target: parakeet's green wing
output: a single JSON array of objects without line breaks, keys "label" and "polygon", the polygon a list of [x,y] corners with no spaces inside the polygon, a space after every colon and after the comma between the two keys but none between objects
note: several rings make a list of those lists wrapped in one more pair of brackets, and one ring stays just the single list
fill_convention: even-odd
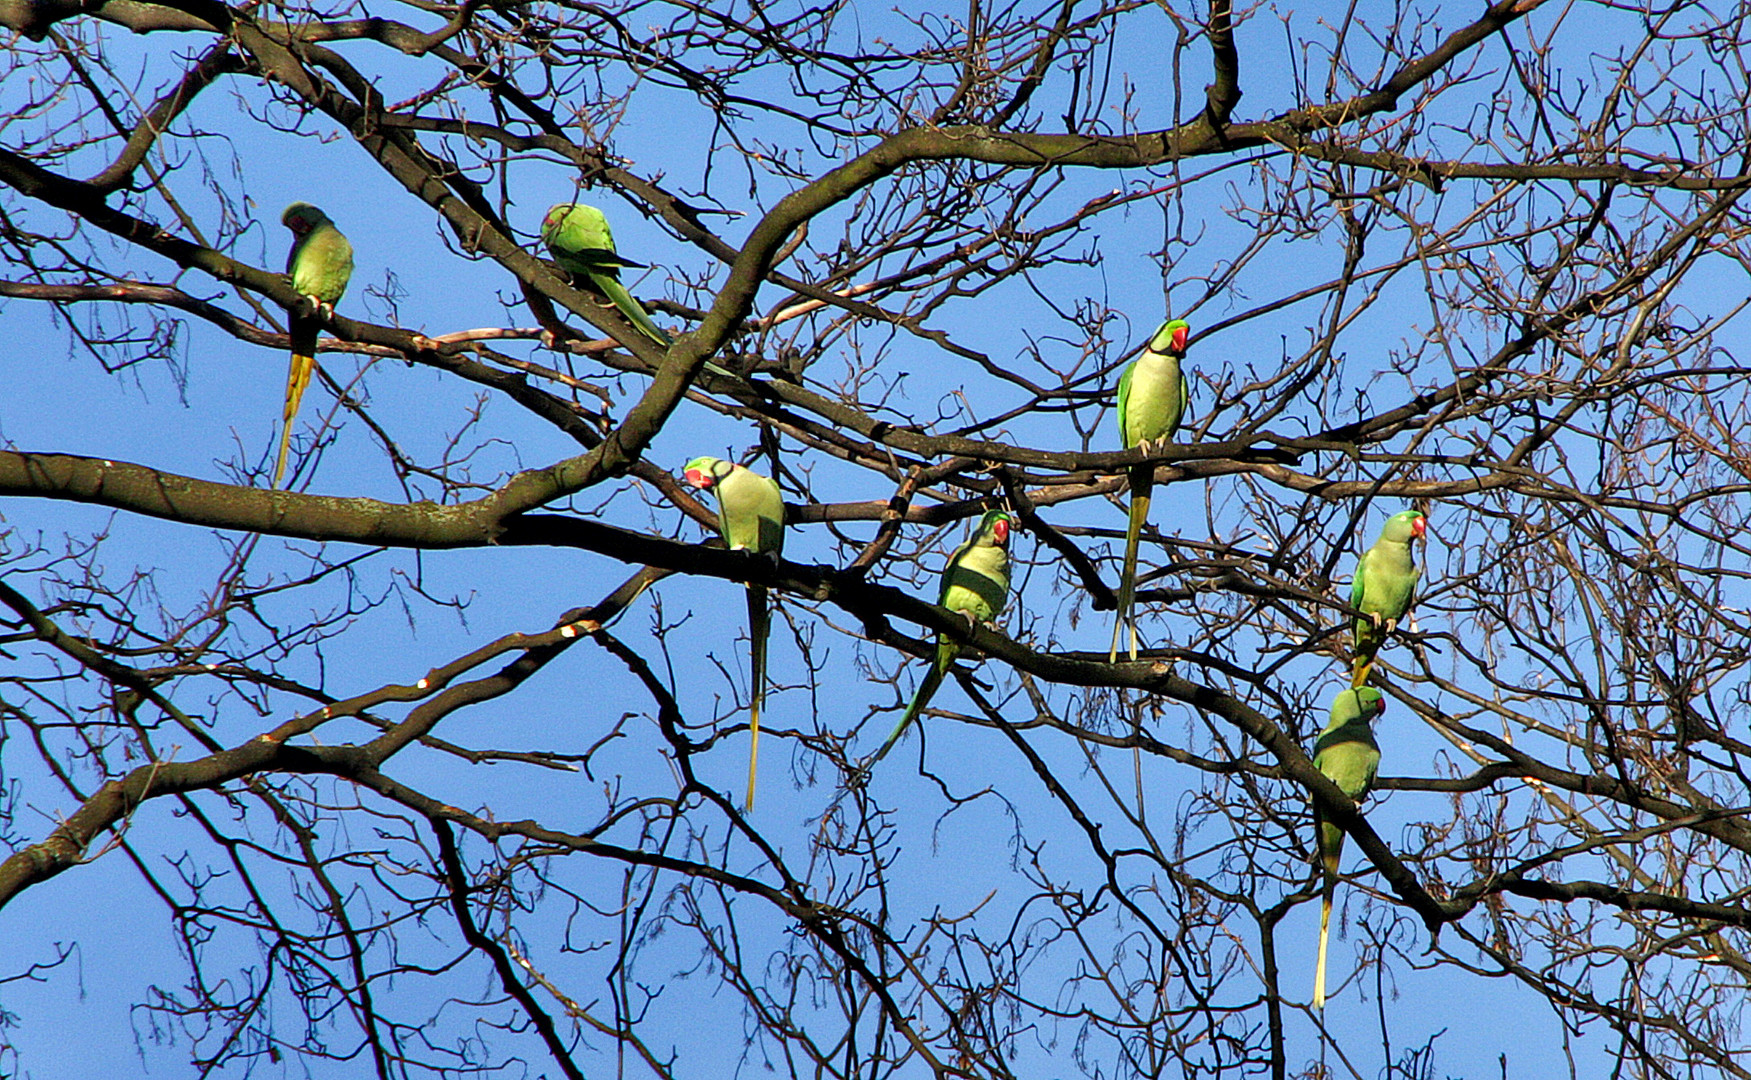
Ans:
[{"label": "parakeet's green wing", "polygon": [[1371,549],[1366,551],[1359,557],[1350,595],[1350,603],[1352,607],[1361,610],[1366,596],[1366,583],[1368,572],[1369,556],[1373,553]]},{"label": "parakeet's green wing", "polygon": [[1129,439],[1129,427],[1127,422],[1131,389],[1135,368],[1135,364],[1128,364],[1121,376],[1118,389],[1117,422],[1119,427],[1121,448],[1128,449],[1132,444]]}]

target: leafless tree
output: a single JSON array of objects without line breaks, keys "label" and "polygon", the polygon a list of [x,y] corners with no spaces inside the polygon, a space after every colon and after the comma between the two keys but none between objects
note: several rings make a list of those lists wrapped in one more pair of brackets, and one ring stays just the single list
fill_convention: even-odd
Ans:
[{"label": "leafless tree", "polygon": [[[1751,881],[1747,367],[1739,357],[1750,254],[1751,34],[1746,6],[1607,2],[1265,7],[1111,0],[882,5],[644,0],[233,6],[213,0],[0,0],[0,294],[10,338],[1,393],[0,988],[78,980],[66,928],[19,905],[121,864],[139,885],[112,899],[116,933],[175,938],[181,977],[121,969],[139,1045],[101,1052],[194,1063],[201,1075],[1056,1076],[1744,1076]],[[1348,575],[1385,516],[1410,505],[1430,516],[1419,605],[1380,656],[1382,778],[1359,809],[1307,757],[1349,663]],[[288,491],[269,484],[292,289],[276,207],[315,201],[352,237],[361,269],[325,330]],[[1192,419],[1159,453],[1117,449],[1110,416],[1119,371],[1165,315],[1191,321]],[[725,549],[678,470],[696,452],[739,457],[781,482],[791,538],[783,561]],[[550,261],[536,233],[547,204],[581,198],[615,221],[631,287],[676,339],[662,347]],[[993,505],[1021,522],[1010,611],[987,627],[929,604],[946,551]],[[1106,663],[1127,466],[1146,460],[1159,485],[1140,594],[1147,656]],[[748,679],[738,582],[768,584],[778,602],[760,810],[744,813]],[[1349,834],[1329,1007],[1307,1006],[1319,884],[1310,819],[1315,802]],[[938,632],[967,646],[922,724],[865,786],[847,783],[903,707]],[[0,1009],[0,1072],[54,1072],[29,1004]],[[115,419],[90,402],[105,386],[132,403]]]}]

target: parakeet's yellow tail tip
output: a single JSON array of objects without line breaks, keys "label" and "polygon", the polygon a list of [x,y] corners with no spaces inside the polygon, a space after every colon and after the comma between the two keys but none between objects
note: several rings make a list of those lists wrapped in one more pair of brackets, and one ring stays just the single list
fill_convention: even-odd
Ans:
[{"label": "parakeet's yellow tail tip", "polygon": [[1329,897],[1322,901],[1321,919],[1315,982],[1312,1000],[1312,1007],[1317,1010],[1323,1010],[1326,997],[1326,967],[1329,936],[1329,927],[1332,902]]},{"label": "parakeet's yellow tail tip", "polygon": [[751,738],[747,790],[744,806],[744,813],[752,813],[754,809],[755,799],[760,728],[760,700],[761,694],[757,691],[750,710],[750,722]]},{"label": "parakeet's yellow tail tip", "polygon": [[287,463],[291,430],[290,424],[288,421],[283,427],[272,484],[274,488],[280,487],[284,477]]}]

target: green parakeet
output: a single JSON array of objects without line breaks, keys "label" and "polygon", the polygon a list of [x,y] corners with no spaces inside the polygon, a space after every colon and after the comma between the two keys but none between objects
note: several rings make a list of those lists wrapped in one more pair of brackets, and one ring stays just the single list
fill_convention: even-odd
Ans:
[{"label": "green parakeet", "polygon": [[[1313,764],[1352,799],[1359,802],[1371,788],[1376,776],[1381,754],[1370,724],[1385,712],[1386,704],[1382,693],[1371,686],[1341,690],[1331,704],[1329,721],[1315,744]],[[1344,835],[1339,827],[1326,822],[1315,804],[1316,843],[1324,874],[1317,965],[1312,1005],[1322,1010],[1325,1001],[1326,965],[1330,918]]]},{"label": "green parakeet", "polygon": [[644,308],[629,294],[619,280],[620,267],[640,267],[644,265],[620,257],[616,252],[609,223],[601,211],[589,205],[560,203],[550,208],[543,221],[541,235],[559,266],[572,274],[584,277],[593,289],[609,299],[627,320],[658,344],[667,348],[671,343],[670,337],[650,319]]},{"label": "green parakeet", "polygon": [[1351,685],[1362,686],[1385,638],[1412,606],[1419,573],[1411,548],[1412,541],[1424,538],[1427,530],[1427,519],[1421,511],[1405,510],[1388,519],[1378,540],[1359,559],[1350,597],[1351,605],[1366,616],[1356,618],[1353,625],[1354,660]]},{"label": "green parakeet", "polygon": [[[1005,607],[1010,584],[1008,542],[1015,523],[1011,514],[1000,510],[987,511],[970,537],[953,553],[943,571],[938,606],[968,617],[969,623],[994,619]],[[960,648],[955,641],[939,633],[934,661],[921,681],[909,706],[875,756],[858,771],[864,775],[889,752],[929,701],[957,657]]]},{"label": "green parakeet", "polygon": [[[720,530],[730,550],[745,550],[777,558],[781,554],[784,537],[784,505],[780,488],[773,480],[735,463],[704,455],[687,463],[684,472],[686,482],[701,490],[714,490],[718,497]],[[751,650],[750,757],[746,809],[752,812],[755,796],[760,718],[765,688],[766,652],[769,627],[768,592],[765,586],[750,583],[746,587]]]},{"label": "green parakeet", "polygon": [[[1190,328],[1183,319],[1164,322],[1156,331],[1145,351],[1123,372],[1118,391],[1118,423],[1122,445],[1127,449],[1143,445],[1164,444],[1172,439],[1185,415],[1189,393],[1182,364]],[[1129,470],[1130,501],[1126,545],[1109,663],[1116,660],[1122,627],[1129,627],[1129,659],[1137,659],[1137,633],[1132,609],[1136,586],[1136,569],[1141,531],[1149,513],[1154,465],[1137,465]]]},{"label": "green parakeet", "polygon": [[273,481],[276,488],[282,481],[286,466],[292,425],[315,368],[314,354],[322,312],[332,313],[333,305],[343,297],[353,269],[352,245],[321,209],[303,202],[294,202],[283,211],[282,222],[295,236],[287,261],[287,273],[295,290],[305,299],[311,311],[295,309],[288,313],[291,359],[283,413],[283,427]]}]

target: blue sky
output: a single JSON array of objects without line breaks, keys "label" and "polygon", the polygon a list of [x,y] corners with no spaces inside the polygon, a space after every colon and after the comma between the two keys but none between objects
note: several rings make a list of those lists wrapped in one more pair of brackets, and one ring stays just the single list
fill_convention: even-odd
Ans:
[{"label": "blue sky", "polygon": [[[154,362],[113,375],[69,344],[41,304],[0,305],[9,336],[0,438],[9,447],[117,458],[212,480],[272,458],[286,358],[186,320],[172,365]],[[1075,244],[1099,255],[1096,265],[1053,267],[1045,298],[1018,281],[942,310],[928,325],[1037,377],[1030,350],[1058,369],[1077,361],[1049,307],[1091,298],[1125,315],[1082,371],[1119,362],[1163,317],[1163,222],[1192,222],[1169,252],[1167,307],[1202,330],[1338,273],[1344,253],[1323,207],[1324,233],[1276,240],[1236,289],[1198,305],[1199,281],[1241,255],[1252,236],[1248,212],[1223,213],[1262,190],[1251,168],[1231,164],[1211,178],[1101,217]],[[346,141],[271,131],[250,119],[262,90],[241,80],[203,97],[179,130],[200,129],[223,186],[255,222],[235,253],[276,270],[285,257],[279,209],[297,198],[320,203],[354,242],[358,263],[341,313],[388,321],[390,292],[401,324],[435,335],[476,327],[533,325],[510,276],[488,261],[457,257],[431,214]],[[116,1076],[123,1051],[146,1073],[186,1072],[189,1036],[168,1037],[136,1003],[187,978],[166,911],[118,849],[26,893],[0,913],[0,977],[54,956],[54,942],[79,941],[75,959],[36,982],[0,983],[0,1005],[15,1018],[0,1069],[35,1077]],[[918,735],[897,746],[872,784],[893,848],[885,896],[891,926],[920,936],[933,913],[989,930],[1037,918],[1028,870],[1094,889],[1100,868],[1019,752],[991,728],[932,720],[923,725],[926,760],[963,804],[917,773]],[[598,601],[630,571],[603,557],[570,550],[495,549],[370,556],[350,575],[260,600],[263,618],[284,623],[356,609],[344,635],[275,659],[283,672],[343,695],[403,682],[505,633],[544,631],[564,610]],[[600,752],[588,776],[408,751],[393,774],[453,805],[584,831],[601,815],[603,784],[672,791],[643,690],[595,645],[580,644],[513,696],[454,715],[439,734],[465,745],[583,751],[625,717],[628,736]],[[1405,953],[1380,986],[1371,971],[1332,1002],[1324,1020],[1361,1076],[1434,1038],[1433,1075],[1519,1076],[1595,1075],[1609,1038],[1593,1030],[1565,1048],[1560,1022],[1530,990],[1426,968],[1428,936],[1402,908],[1373,904],[1345,885],[1339,903]],[[921,665],[859,638],[847,613],[785,596],[774,633],[770,727],[851,732],[866,752],[886,734]],[[104,537],[97,560],[109,581],[151,570],[138,594],[155,619],[192,624],[239,539],[71,504],[15,500],[3,506],[9,576],[26,579],[62,550],[60,536]],[[368,396],[374,420],[415,457],[429,461],[468,424],[476,482],[577,452],[553,429],[432,369],[329,351],[322,367]],[[671,681],[690,718],[735,723],[746,680],[742,598],[733,582],[669,578],[613,627]],[[1340,339],[1326,401],[1351,409],[1445,377],[1425,365],[1404,378],[1388,368],[1439,316],[1472,333],[1453,344],[1461,356],[1482,356],[1502,340],[1501,320],[1444,311],[1412,267]],[[1245,318],[1194,346],[1193,424],[1228,430],[1257,405],[1236,390],[1307,349],[1323,299]],[[698,942],[672,929],[642,941],[645,976],[670,976],[657,1005],[663,1040],[701,1075],[743,1040],[747,1020],[704,969]],[[548,972],[582,998],[600,998],[606,979],[594,948],[613,921],[580,917],[587,902],[614,909],[622,881],[603,864],[577,859],[554,870],[576,901],[553,894],[519,929]],[[1019,394],[916,339],[865,326],[858,335],[899,410],[930,415],[966,399],[981,418],[1017,405]],[[838,783],[790,738],[765,739],[758,825],[799,866]],[[1025,536],[1006,630],[1043,648],[1104,649],[1110,619],[1060,587],[1046,554]],[[678,94],[649,93],[615,133],[615,152],[684,191],[702,185],[706,117]],[[1267,547],[1272,514],[1243,477],[1160,490],[1152,520],[1159,531]],[[1165,824],[1175,812],[1198,812],[1219,781],[1152,759],[1146,781],[1158,841],[1241,851],[1236,823],[1201,815],[1184,835]],[[297,482],[315,493],[402,499],[371,432],[351,419]],[[721,276],[721,267],[606,198],[621,252],[655,267],[634,292],[685,297],[675,282]],[[414,857],[417,832],[367,795],[325,839],[368,855],[356,887]],[[1247,117],[1292,105],[1280,24],[1265,11],[1241,31]],[[674,473],[694,454],[743,452],[755,428],[688,403],[646,456]],[[3,763],[19,794],[9,840],[36,840],[75,805],[13,734]],[[558,509],[694,540],[701,531],[631,481],[585,492]],[[1382,721],[1383,775],[1439,775],[1464,763],[1404,707]],[[1142,845],[1071,738],[1036,727],[1027,742],[1102,810],[1109,846]],[[287,694],[250,698],[189,680],[224,743],[240,741],[301,707]],[[1370,822],[1389,843],[1408,849],[1449,812],[1446,794],[1394,791],[1369,804]],[[173,879],[177,854],[199,828],[163,799],[142,809],[126,837],[156,874]],[[576,193],[568,168],[530,161],[509,170],[518,227],[533,233],[546,206]],[[1037,213],[1045,221],[1108,191],[1167,187],[1164,171],[1070,172]],[[1111,415],[1082,436],[1063,414],[1038,412],[1007,423],[1001,437],[1029,446],[1109,448]],[[1318,903],[1305,903],[1278,926],[1277,953],[1288,995],[1309,989]],[[1071,1075],[1078,1032],[1070,1019],[1034,1028],[1014,1051],[1025,1075]],[[797,456],[817,500],[885,499],[887,481],[818,456]],[[1284,686],[1319,706],[1286,722],[1312,736],[1341,677],[1328,657],[1301,657],[1280,674]],[[496,992],[478,957],[442,980],[397,979],[398,1009]],[[901,547],[930,545],[921,574],[896,564],[891,581],[933,598],[933,570],[965,534],[960,524],[934,534],[910,528]],[[309,569],[315,545],[266,539],[250,554],[248,576],[258,583]],[[1166,18],[1129,18],[1115,55],[1138,71],[1170,41]],[[218,925],[210,949],[217,968],[242,982],[259,962],[249,931]],[[726,792],[741,792],[747,739],[738,733],[703,755],[701,769]],[[410,958],[435,963],[455,942],[440,910],[401,931]],[[1157,912],[1172,910],[1174,886],[1141,859],[1125,861],[1121,884]],[[754,914],[739,944],[758,970],[790,944],[787,924]],[[1213,736],[1186,705],[1160,701],[1152,731],[1209,750]],[[1330,537],[1340,581],[1397,503],[1369,506],[1356,533]],[[785,556],[795,562],[844,562],[847,551],[818,526],[790,530]],[[1456,182],[1421,204],[1426,220],[1450,225],[1476,210],[1480,186]],[[1046,513],[1053,524],[1122,528],[1121,506],[1096,499]],[[1168,123],[1174,106],[1167,81],[1135,79],[1132,103],[1148,127]],[[1256,927],[1235,912],[1205,930],[1243,943],[1217,957],[1240,968],[1256,959]],[[1032,715],[1023,686],[988,663],[978,672],[1011,719]],[[109,31],[106,46],[153,71],[168,70],[168,47]],[[1065,940],[1041,950],[1034,987],[1079,970],[1077,948]],[[738,240],[785,186],[765,176],[724,234]],[[1428,590],[1474,559],[1438,540],[1426,550]],[[492,1053],[526,1055],[533,1075],[551,1074],[533,1037],[492,1031]],[[386,98],[410,95],[431,69],[401,61],[381,67]],[[1322,1055],[1311,1022],[1290,1013],[1291,1071]],[[1251,628],[1229,645],[1259,663],[1273,662],[1281,641]],[[903,33],[886,11],[855,11],[864,44]],[[334,397],[313,388],[298,423],[304,437],[333,413]],[[1208,77],[1196,47],[1179,78],[1188,114]],[[594,1035],[579,1059],[594,1076],[616,1067],[610,1042]],[[644,385],[578,365],[624,407]],[[339,818],[361,795],[325,780],[311,789]],[[1116,913],[1100,955],[1120,958],[1138,946]],[[1356,969],[1355,929],[1333,944],[1334,979]],[[1151,611],[1146,640],[1180,640],[1187,624]],[[1737,279],[1693,292],[1698,309],[1730,304]],[[1609,42],[1607,19],[1576,30],[1575,55]],[[1430,511],[1436,533],[1463,538],[1462,507]],[[473,1020],[458,1013],[437,1030],[471,1052]],[[117,262],[142,279],[164,280],[167,268],[130,253]],[[190,171],[187,195],[201,221],[219,216]],[[265,644],[261,628],[239,624],[228,632],[240,652]],[[794,623],[825,673],[811,694]],[[1447,107],[1488,101],[1498,79],[1481,79]],[[1289,433],[1328,420],[1304,409],[1271,425]],[[1085,704],[1082,691],[1045,690],[1065,716]],[[960,688],[944,685],[936,707],[970,712]],[[1224,990],[1241,1009],[1258,983],[1245,975]],[[367,737],[355,724],[322,729],[326,743]],[[706,847],[725,842],[723,825],[699,812]],[[1096,759],[1122,783],[1131,767],[1109,750]],[[311,1066],[310,1075],[360,1075],[356,1062]],[[291,880],[270,865],[261,872],[283,902]],[[831,250],[840,207],[810,241]],[[1509,813],[1526,812],[1536,795],[1509,787]],[[824,366],[809,373],[824,388],[848,374]],[[505,351],[546,363],[554,354],[521,344]],[[192,272],[182,284],[206,296],[222,292]],[[1458,632],[1436,605],[1422,623]],[[264,829],[257,807],[236,828]],[[1406,238],[1383,225],[1381,247]],[[382,64],[381,50],[344,49]],[[867,539],[873,522],[842,527]],[[1106,699],[1090,710],[1117,722]],[[897,687],[875,681],[905,668]]]}]

